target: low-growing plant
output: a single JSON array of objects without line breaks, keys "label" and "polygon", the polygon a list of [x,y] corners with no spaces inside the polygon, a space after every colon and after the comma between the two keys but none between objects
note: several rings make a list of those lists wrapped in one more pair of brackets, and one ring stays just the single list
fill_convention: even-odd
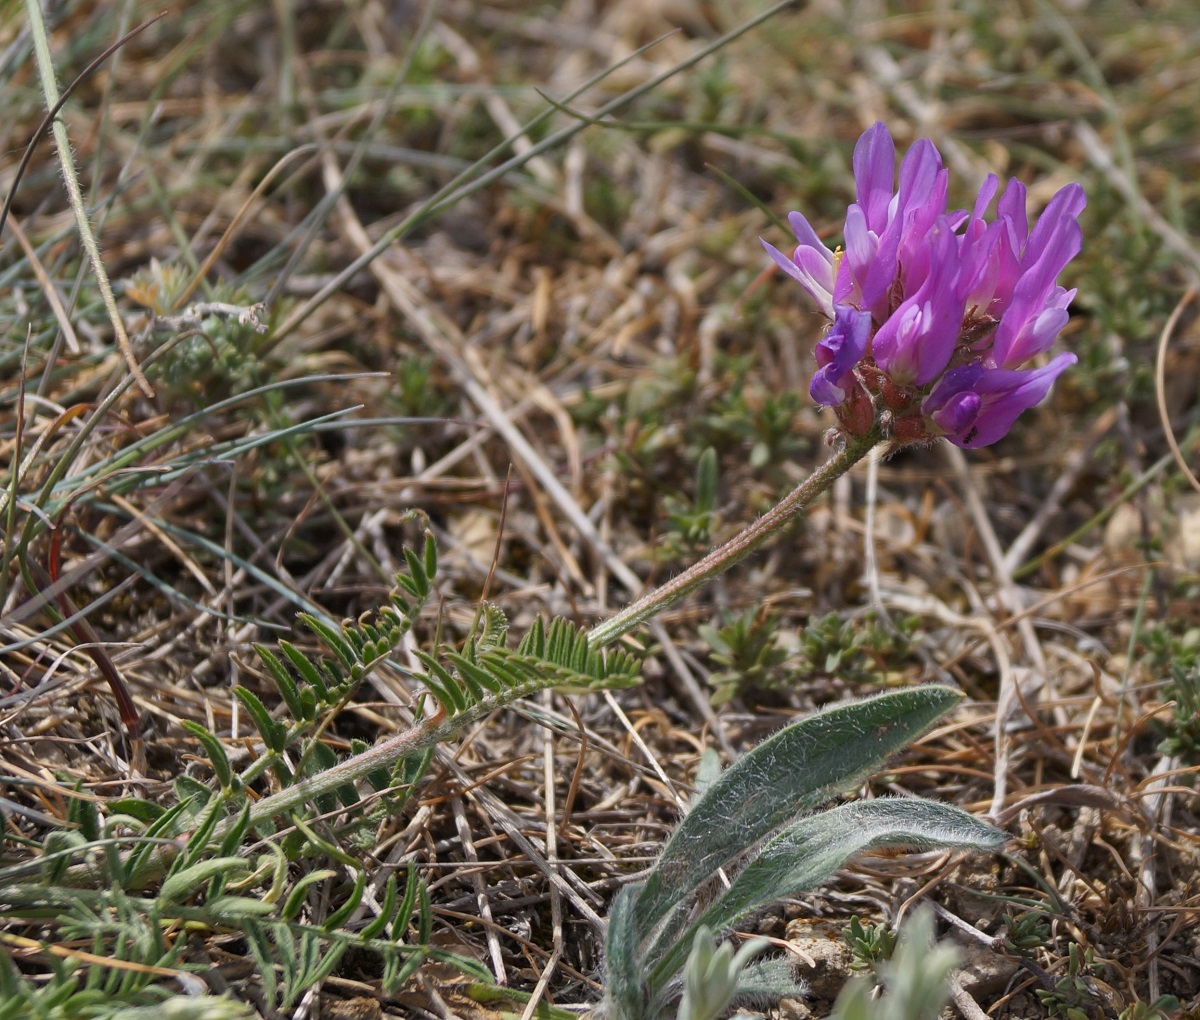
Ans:
[{"label": "low-growing plant", "polygon": [[[353,883],[342,891],[340,906],[318,920],[299,920],[312,891],[331,882],[337,873],[329,869],[312,869],[297,879],[291,878],[285,857],[275,848],[252,860],[236,853],[248,830],[244,823],[231,830],[218,849],[179,858],[191,862],[169,873],[154,896],[140,896],[126,891],[135,876],[126,868],[110,873],[108,887],[78,888],[33,880],[21,865],[0,869],[0,907],[11,918],[52,918],[53,937],[7,935],[5,941],[45,960],[49,973],[33,981],[0,954],[0,998],[8,1020],[124,1014],[120,1010],[154,1006],[186,1020],[210,1016],[237,1017],[254,1015],[246,1005],[203,999],[186,1006],[162,977],[172,977],[198,993],[210,965],[185,958],[186,937],[166,935],[173,930],[237,936],[256,969],[263,1008],[269,1011],[291,1008],[306,991],[332,973],[349,950],[376,960],[384,993],[398,992],[426,960],[437,961],[486,984],[491,976],[474,961],[431,945],[432,917],[424,886],[411,866],[402,888],[393,875],[387,881],[377,916],[353,932],[344,925],[359,907],[367,884],[364,870],[355,863]],[[117,846],[163,845],[162,826],[149,825],[135,835],[111,835],[48,854],[42,862],[103,856],[113,862]],[[114,815],[106,828],[113,833],[131,829],[131,818]],[[55,941],[88,946],[88,951],[56,951]],[[261,884],[265,874],[269,887],[264,895],[242,894]]]},{"label": "low-growing plant", "polygon": [[872,976],[852,980],[838,996],[830,1020],[937,1020],[951,997],[951,977],[960,960],[959,951],[950,944],[933,942],[934,925],[932,911],[926,907],[919,910],[903,926],[891,950],[871,965]]},{"label": "low-growing plant", "polygon": [[1155,717],[1151,724],[1161,734],[1160,753],[1180,759],[1189,764],[1200,762],[1200,628],[1190,628],[1181,634],[1175,634],[1169,627],[1159,626],[1146,631],[1144,638],[1147,649],[1146,662],[1156,679],[1163,681],[1160,697],[1174,704],[1169,718]]},{"label": "low-growing plant", "polygon": [[745,377],[750,365],[749,358],[718,358],[717,370],[729,377],[720,394],[699,422],[700,434],[718,450],[748,451],[747,464],[756,471],[785,464],[808,445],[794,430],[795,418],[802,405],[802,397],[793,391],[747,395]]},{"label": "low-growing plant", "polygon": [[1183,1011],[1179,1000],[1173,995],[1161,995],[1153,1002],[1149,1003],[1137,1002],[1123,1009],[1118,1015],[1118,1020],[1165,1020],[1170,1017],[1177,1017],[1181,1020],[1191,1020],[1189,1014],[1195,1011]]},{"label": "low-growing plant", "polygon": [[843,933],[853,957],[850,965],[852,970],[865,970],[874,968],[883,961],[890,960],[897,944],[897,935],[894,928],[884,923],[864,925],[856,915],[851,917],[849,922]]},{"label": "low-growing plant", "polygon": [[831,613],[810,622],[803,629],[801,635],[801,647],[804,660],[811,672],[820,675],[846,675],[847,668],[863,642],[863,629],[852,619],[843,619],[838,613]]},{"label": "low-growing plant", "polygon": [[1076,943],[1070,943],[1068,952],[1066,973],[1056,980],[1052,989],[1035,989],[1036,997],[1050,1016],[1064,1017],[1068,1020],[1086,1020],[1102,1002],[1094,979],[1105,971],[1104,966],[1096,961],[1092,947],[1085,948]]},{"label": "low-growing plant", "polygon": [[785,681],[780,669],[789,657],[789,652],[778,644],[778,614],[762,608],[751,607],[736,615],[727,614],[720,628],[707,624],[699,626],[699,634],[709,646],[709,657],[720,668],[709,675],[709,682],[714,689],[712,701],[715,706],[722,704],[750,689],[776,687]]},{"label": "low-growing plant", "polygon": [[[961,695],[947,687],[927,686],[882,694],[825,710],[788,726],[739,759],[707,787],[687,812],[645,880],[622,888],[613,904],[606,943],[605,1014],[611,1020],[657,1020],[673,1016],[684,998],[692,1016],[711,1017],[740,1002],[771,1001],[805,994],[785,960],[755,960],[761,947],[744,947],[737,954],[714,947],[713,933],[726,932],[779,899],[809,889],[828,879],[849,857],[874,848],[908,846],[982,850],[999,848],[1008,836],[955,807],[924,800],[891,798],[851,802],[813,813],[813,809],[857,783],[957,704]],[[737,869],[729,887],[706,897],[705,890],[722,869]]]},{"label": "low-growing plant", "polygon": [[668,530],[663,543],[663,551],[669,559],[685,553],[692,553],[711,544],[713,531],[719,519],[716,507],[716,498],[718,483],[718,466],[716,450],[708,446],[701,455],[697,464],[693,495],[691,499],[669,496],[663,500],[668,519]]},{"label": "low-growing plant", "polygon": [[[0,912],[31,921],[50,913],[56,939],[88,938],[93,957],[119,959],[131,968],[58,964],[44,938],[31,940],[54,964],[49,985],[32,984],[13,968],[0,969],[0,991],[25,1011],[12,1017],[42,1017],[50,1000],[77,1016],[94,1001],[136,1007],[164,1001],[163,973],[197,969],[176,959],[187,940],[164,941],[162,932],[171,926],[240,933],[260,979],[267,1010],[284,1009],[334,970],[349,948],[377,958],[384,991],[398,991],[426,959],[441,961],[486,984],[489,974],[467,959],[432,947],[430,903],[413,865],[400,893],[395,877],[389,878],[377,916],[355,932],[343,927],[363,902],[367,872],[345,848],[383,813],[397,813],[423,774],[436,747],[466,726],[517,700],[548,689],[594,690],[636,683],[636,660],[619,650],[603,654],[590,648],[586,636],[566,620],[537,621],[515,647],[507,646],[507,621],[497,607],[484,603],[471,633],[458,649],[415,649],[429,705],[419,706],[414,727],[374,747],[352,744],[350,754],[339,756],[324,739],[325,730],[367,675],[393,653],[433,594],[438,562],[433,536],[427,532],[421,554],[410,549],[386,605],[339,624],[302,612],[299,621],[322,641],[330,654],[312,657],[287,640],[256,648],[280,703],[275,709],[246,686],[235,686],[234,695],[258,734],[250,764],[236,770],[224,739],[193,721],[181,724],[204,750],[212,784],[181,774],[166,802],[124,797],[101,807],[81,794],[70,799],[66,825],[45,837],[35,862],[0,868]],[[313,891],[332,886],[338,906],[307,923],[300,920]],[[337,871],[312,862],[336,862]],[[266,847],[252,857],[246,846]],[[156,895],[141,894],[156,883]]]},{"label": "low-growing plant", "polygon": [[1044,912],[1036,910],[1029,910],[1016,914],[1006,913],[1000,918],[1006,932],[1002,937],[1006,948],[1017,953],[1027,953],[1047,946],[1051,937],[1051,929]]}]

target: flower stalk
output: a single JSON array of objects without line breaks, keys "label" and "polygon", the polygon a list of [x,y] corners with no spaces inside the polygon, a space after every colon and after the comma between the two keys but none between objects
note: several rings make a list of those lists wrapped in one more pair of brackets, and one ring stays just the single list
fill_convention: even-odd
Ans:
[{"label": "flower stalk", "polygon": [[844,446],[763,517],[690,568],[593,629],[588,636],[593,648],[608,644],[730,568],[793,519],[871,449],[886,440],[893,449],[945,439],[961,447],[983,447],[1002,439],[1022,412],[1040,402],[1063,371],[1078,360],[1072,352],[1061,353],[1039,368],[1027,366],[1049,350],[1068,319],[1067,308],[1076,292],[1058,286],[1057,277],[1080,249],[1082,240],[1077,218],[1087,201],[1078,183],[1058,191],[1032,230],[1027,222],[1025,186],[1012,179],[998,200],[994,219],[986,219],[1000,186],[996,175],[987,176],[971,210],[948,211],[949,176],[933,143],[923,138],[907,152],[896,179],[894,142],[885,125],[877,122],[862,135],[853,154],[856,200],[847,210],[843,247],[830,250],[800,213],[789,216],[797,244],[789,255],[763,241],[775,263],[805,288],[831,323],[815,349],[817,368],[809,390],[815,402],[833,409]]},{"label": "flower stalk", "polygon": [[724,572],[764,544],[771,536],[797,518],[842,475],[888,437],[882,424],[878,421],[860,435],[847,436],[844,445],[769,511],[730,540],[669,581],[645,595],[590,631],[588,637],[591,647],[598,648],[611,643]]}]

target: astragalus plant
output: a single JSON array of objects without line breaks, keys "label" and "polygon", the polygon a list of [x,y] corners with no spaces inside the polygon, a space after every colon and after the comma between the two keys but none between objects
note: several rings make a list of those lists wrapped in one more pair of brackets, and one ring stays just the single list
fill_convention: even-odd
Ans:
[{"label": "astragalus plant", "polygon": [[772,259],[807,290],[831,323],[816,346],[817,368],[809,389],[814,401],[833,410],[838,423],[828,437],[835,450],[828,460],[758,520],[684,572],[594,629],[589,637],[594,645],[607,643],[729,568],[798,516],[839,477],[878,446],[888,453],[945,439],[965,449],[991,445],[1007,434],[1020,414],[1046,398],[1055,379],[1078,358],[1063,352],[1041,367],[1029,364],[1049,351],[1068,318],[1067,308],[1075,293],[1058,285],[1058,277],[1083,244],[1077,218],[1087,202],[1080,184],[1071,184],[1058,191],[1032,229],[1028,226],[1025,186],[1011,179],[998,203],[994,220],[985,218],[999,185],[994,174],[985,179],[972,210],[948,211],[948,173],[934,144],[925,138],[914,144],[902,162],[895,188],[895,146],[886,126],[877,122],[858,139],[853,162],[857,200],[847,208],[842,245],[830,250],[801,213],[789,216],[797,242],[790,257],[764,241]]},{"label": "astragalus plant", "polygon": [[[1010,180],[989,223],[986,217],[999,185],[994,174],[986,177],[972,210],[947,211],[949,175],[933,142],[921,139],[906,153],[895,188],[895,146],[886,126],[877,122],[861,136],[854,153],[856,200],[845,214],[844,245],[830,250],[802,214],[790,216],[797,243],[790,257],[766,243],[770,256],[816,300],[831,324],[818,344],[810,395],[836,414],[833,457],[766,515],[684,573],[591,632],[598,645],[653,615],[755,549],[877,445],[888,451],[945,439],[963,448],[993,444],[1007,433],[1020,413],[1044,399],[1057,376],[1077,359],[1064,352],[1038,368],[1029,364],[1048,351],[1066,322],[1073,292],[1058,286],[1058,276],[1082,246],[1077,218],[1086,201],[1080,185],[1060,189],[1032,229],[1028,226],[1025,188]],[[953,690],[936,686],[891,693],[835,708],[794,724],[750,752],[707,788],[683,820],[645,881],[623,888],[614,906],[607,938],[606,1015],[614,1020],[711,1020],[739,1001],[765,1001],[803,993],[784,962],[753,960],[761,947],[750,944],[735,954],[712,939],[771,903],[827,880],[850,855],[883,845],[995,850],[1005,835],[957,809],[916,798],[853,802],[806,814],[869,773],[948,710],[958,698]],[[709,885],[726,867],[735,871],[731,885],[713,893]]]},{"label": "astragalus plant", "polygon": [[[411,856],[404,876],[373,885],[355,849],[372,838],[371,823],[400,809],[420,783],[438,746],[517,700],[551,691],[608,690],[636,683],[637,658],[614,642],[763,545],[869,452],[947,439],[965,448],[995,443],[1075,358],[1065,353],[1037,367],[1064,324],[1071,295],[1056,280],[1080,246],[1081,188],[1065,187],[1029,230],[1023,188],[1012,182],[987,220],[998,183],[989,177],[972,211],[947,211],[947,173],[932,142],[918,142],[904,161],[894,190],[895,149],[885,127],[866,132],[854,155],[857,200],[847,212],[843,248],[828,249],[803,216],[792,216],[798,245],[775,259],[810,291],[832,324],[819,343],[811,395],[836,417],[830,460],[763,517],[691,568],[587,632],[564,618],[535,622],[515,641],[500,610],[483,602],[460,641],[413,632],[427,600],[436,604],[434,537],[405,555],[408,568],[385,604],[340,624],[306,608],[302,621],[330,654],[307,653],[286,640],[258,649],[269,705],[245,686],[232,688],[240,725],[218,735],[215,723],[184,725],[208,772],[181,772],[159,800],[73,796],[59,827],[0,865],[0,904],[10,947],[47,957],[36,974],[0,955],[0,1017],[26,1017],[249,1015],[249,1008],[213,1006],[197,976],[212,968],[187,956],[189,935],[237,936],[253,969],[263,1015],[309,1010],[300,1003],[348,957],[373,960],[381,994],[396,993],[427,959],[487,981],[487,971],[433,942],[431,904]],[[833,707],[789,726],[735,762],[698,797],[648,874],[616,896],[609,920],[602,1010],[614,1020],[713,1020],[740,1001],[767,1002],[803,991],[784,961],[719,940],[769,903],[825,882],[851,855],[882,846],[995,849],[1005,834],[955,808],[923,800],[881,799],[825,805],[854,787],[951,709],[960,697],[950,688],[928,685]],[[20,467],[39,456],[40,441],[11,467],[0,508],[8,518],[3,577],[47,531],[61,532],[61,512],[150,479],[162,487],[277,440],[281,449],[299,425],[282,423],[221,445],[197,447],[185,461],[132,471],[155,447],[140,438],[63,482],[76,454],[65,454],[34,487]],[[330,742],[326,730],[370,672],[403,649],[407,679],[422,685],[407,729],[371,747]],[[355,261],[359,269],[453,201],[482,189],[520,161],[482,172],[383,234]],[[275,346],[337,288],[330,281],[277,325],[268,342]],[[46,604],[66,584],[30,574],[24,584]],[[218,557],[223,548],[162,524],[162,534]],[[198,429],[225,406],[218,400],[169,429]],[[121,394],[114,391],[86,422],[80,440],[103,422]],[[651,82],[598,109],[596,122],[654,87]],[[696,506],[696,544],[706,535],[710,498]],[[564,132],[539,141],[526,160],[571,137]],[[251,562],[237,562],[256,583],[272,580]],[[12,542],[20,519],[29,519],[17,553]],[[82,403],[53,426],[69,425]]]},{"label": "astragalus plant", "polygon": [[[806,987],[792,976],[789,964],[780,958],[751,962],[758,948],[752,942],[737,953],[714,946],[713,933],[722,933],[781,898],[807,890],[827,880],[851,855],[882,847],[957,848],[980,851],[996,849],[1007,840],[1006,834],[954,807],[922,799],[888,798],[847,802],[826,810],[812,810],[855,785],[956,705],[961,695],[949,688],[933,685],[886,693],[828,709],[789,725],[742,757],[705,790],[685,816],[645,880],[622,888],[614,904],[608,929],[605,1015],[613,1020],[657,1020],[678,1015],[681,1020],[711,1020],[739,1002],[764,1002],[803,995]],[[737,869],[728,888],[711,890],[720,870]]]}]

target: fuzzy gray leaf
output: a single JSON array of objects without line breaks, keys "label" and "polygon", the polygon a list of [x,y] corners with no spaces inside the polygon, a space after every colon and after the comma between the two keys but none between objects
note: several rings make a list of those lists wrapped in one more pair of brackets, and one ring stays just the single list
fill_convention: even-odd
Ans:
[{"label": "fuzzy gray leaf", "polygon": [[858,702],[835,706],[791,724],[742,757],[715,780],[682,821],[650,875],[636,905],[637,931],[643,939],[679,904],[686,901],[720,868],[798,815],[850,787],[881,766],[888,756],[912,742],[961,699],[959,692],[943,686],[925,686],[884,693]]},{"label": "fuzzy gray leaf", "polygon": [[692,933],[704,924],[714,931],[725,931],[749,915],[779,899],[812,888],[830,878],[847,859],[866,850],[885,847],[956,848],[980,851],[999,849],[1009,838],[1007,834],[952,806],[926,800],[891,798],[851,803],[801,819],[771,840],[735,880],[730,888],[697,919],[684,937],[676,941],[655,969],[649,981],[652,990],[663,987],[683,964]]}]

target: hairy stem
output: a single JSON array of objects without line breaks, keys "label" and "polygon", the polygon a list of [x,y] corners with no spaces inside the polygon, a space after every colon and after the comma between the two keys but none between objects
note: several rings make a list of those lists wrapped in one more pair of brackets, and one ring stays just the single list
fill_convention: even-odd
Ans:
[{"label": "hairy stem", "polygon": [[[449,719],[440,711],[433,716],[388,739],[313,776],[303,778],[253,804],[250,811],[250,824],[254,825],[316,800],[346,784],[357,782],[379,768],[390,768],[400,759],[434,746],[457,731],[466,722],[461,718]],[[214,838],[219,838],[233,821],[217,827]]]},{"label": "hairy stem", "polygon": [[597,648],[610,643],[721,574],[762,545],[776,532],[795,519],[820,495],[885,438],[882,426],[878,424],[866,435],[852,438],[768,512],[733,538],[668,582],[648,593],[590,631],[587,637],[592,648]]},{"label": "hairy stem", "polygon": [[[731,567],[788,524],[885,437],[883,426],[877,425],[869,434],[851,439],[765,515],[677,577],[643,597],[588,634],[592,648],[608,644]],[[391,767],[401,759],[439,744],[467,725],[509,703],[552,685],[542,682],[507,689],[470,706],[449,718],[443,709],[405,731],[314,776],[307,777],[251,805],[249,823],[252,827],[306,805],[346,784],[358,782],[377,769]],[[129,884],[134,889],[163,874],[178,847],[151,854],[141,872]],[[207,838],[211,844],[220,841],[239,820],[232,815],[219,821]],[[219,797],[209,804],[209,811],[226,810]]]}]

